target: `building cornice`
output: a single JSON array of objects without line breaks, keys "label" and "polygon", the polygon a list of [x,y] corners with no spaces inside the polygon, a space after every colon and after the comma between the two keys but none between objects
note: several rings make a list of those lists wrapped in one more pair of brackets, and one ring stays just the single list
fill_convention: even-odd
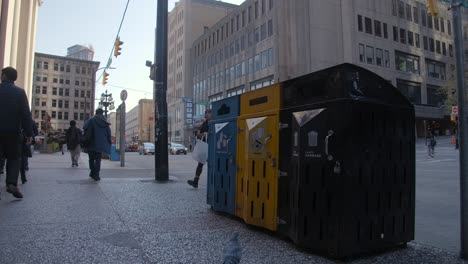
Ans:
[{"label": "building cornice", "polygon": [[97,68],[99,66],[100,62],[96,61],[83,60],[69,57],[63,56],[54,55],[42,53],[35,52],[35,57],[40,57],[53,59],[70,61],[80,63],[95,64]]}]

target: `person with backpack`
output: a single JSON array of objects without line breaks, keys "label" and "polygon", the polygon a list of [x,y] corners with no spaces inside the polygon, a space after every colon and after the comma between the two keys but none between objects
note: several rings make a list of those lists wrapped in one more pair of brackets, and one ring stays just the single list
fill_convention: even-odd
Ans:
[{"label": "person with backpack", "polygon": [[83,128],[85,132],[83,137],[82,146],[87,150],[89,158],[89,164],[90,172],[89,176],[96,181],[100,181],[100,172],[102,153],[109,154],[112,142],[111,139],[111,134],[110,125],[107,121],[103,114],[103,110],[101,108],[96,109],[95,115],[84,124]]},{"label": "person with backpack", "polygon": [[76,122],[77,121],[74,120],[70,121],[70,127],[66,132],[66,141],[67,147],[70,152],[72,163],[72,167],[78,167],[78,162],[80,157],[81,149],[80,145],[81,131],[80,129],[76,127]]}]

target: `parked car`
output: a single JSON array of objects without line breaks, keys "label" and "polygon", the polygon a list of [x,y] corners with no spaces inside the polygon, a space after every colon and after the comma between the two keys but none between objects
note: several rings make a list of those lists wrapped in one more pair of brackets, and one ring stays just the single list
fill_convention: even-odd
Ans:
[{"label": "parked car", "polygon": [[145,155],[150,154],[154,155],[155,153],[155,147],[153,143],[149,142],[146,142],[141,145],[140,144],[139,153],[141,155]]},{"label": "parked car", "polygon": [[187,148],[183,145],[178,143],[174,143],[172,142],[168,144],[168,149],[169,153],[173,155],[177,155],[183,153],[185,156],[187,153]]}]

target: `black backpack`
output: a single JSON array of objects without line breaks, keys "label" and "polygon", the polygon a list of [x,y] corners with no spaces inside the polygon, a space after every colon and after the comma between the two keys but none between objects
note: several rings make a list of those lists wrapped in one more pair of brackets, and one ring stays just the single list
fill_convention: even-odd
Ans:
[{"label": "black backpack", "polygon": [[94,138],[94,123],[92,119],[88,121],[90,122],[87,128],[84,132],[84,134],[81,138],[81,147],[86,148],[90,146],[93,142]]}]

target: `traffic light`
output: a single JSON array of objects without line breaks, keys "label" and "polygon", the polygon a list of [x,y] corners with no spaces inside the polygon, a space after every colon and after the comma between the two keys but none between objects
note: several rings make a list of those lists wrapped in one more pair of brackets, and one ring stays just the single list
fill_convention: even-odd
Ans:
[{"label": "traffic light", "polygon": [[105,85],[107,84],[107,80],[109,75],[105,70],[103,74],[102,84]]},{"label": "traffic light", "polygon": [[437,6],[436,0],[427,0],[428,14],[430,14],[432,16],[436,16],[438,15]]},{"label": "traffic light", "polygon": [[114,56],[116,57],[121,54],[121,48],[120,46],[125,42],[120,41],[120,40],[118,37],[115,41],[114,50]]}]

